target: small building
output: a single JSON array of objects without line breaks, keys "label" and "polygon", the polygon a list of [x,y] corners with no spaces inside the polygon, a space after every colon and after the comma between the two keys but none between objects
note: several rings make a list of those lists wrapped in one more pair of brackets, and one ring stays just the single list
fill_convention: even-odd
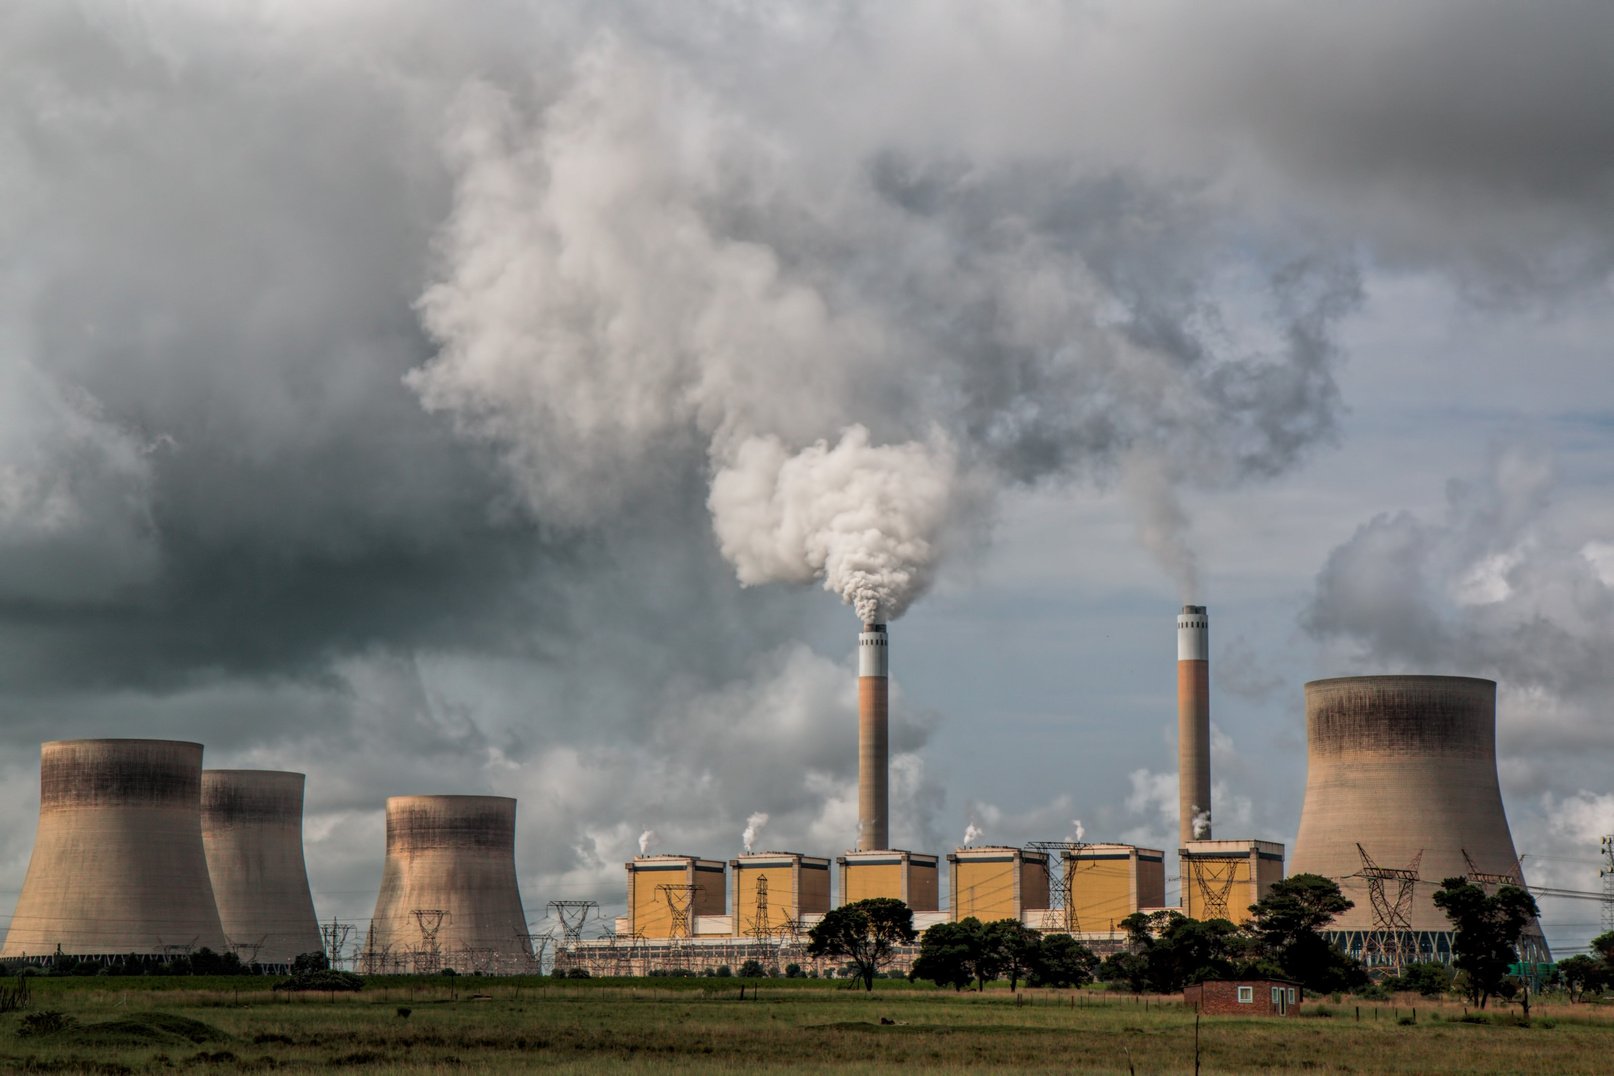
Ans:
[{"label": "small building", "polygon": [[1049,903],[1048,854],[1010,846],[961,847],[947,856],[951,871],[950,899],[953,918],[956,922],[973,916],[983,922],[1005,919],[1024,920],[1027,909],[1046,909]]},{"label": "small building", "polygon": [[937,911],[938,899],[937,856],[903,850],[875,850],[846,853],[838,857],[841,905],[865,899],[885,897],[902,900],[915,912]]},{"label": "small building", "polygon": [[1257,840],[1203,840],[1186,842],[1180,850],[1181,910],[1184,915],[1197,920],[1226,919],[1237,924],[1248,918],[1250,905],[1258,902],[1276,882],[1284,878],[1284,847],[1281,843]]},{"label": "small building", "polygon": [[1303,999],[1303,990],[1300,984],[1289,980],[1287,979],[1209,980],[1186,987],[1183,995],[1185,1003],[1204,1015],[1292,1016],[1299,1014]]}]

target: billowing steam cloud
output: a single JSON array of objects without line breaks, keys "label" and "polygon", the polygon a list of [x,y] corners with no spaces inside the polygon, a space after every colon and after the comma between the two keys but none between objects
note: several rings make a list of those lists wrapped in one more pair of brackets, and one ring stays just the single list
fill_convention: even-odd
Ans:
[{"label": "billowing steam cloud", "polygon": [[1073,831],[1073,841],[1077,843],[1083,842],[1086,834],[1086,829],[1083,823],[1079,818],[1072,821]]},{"label": "billowing steam cloud", "polygon": [[1209,810],[1201,809],[1194,813],[1191,823],[1194,839],[1202,839],[1210,831],[1211,823],[1211,816]]},{"label": "billowing steam cloud", "polygon": [[657,838],[656,832],[652,829],[647,829],[642,831],[638,839],[638,847],[640,855],[648,855],[650,849]]},{"label": "billowing steam cloud", "polygon": [[746,826],[742,835],[743,846],[746,853],[752,853],[754,842],[760,831],[767,823],[769,819],[769,814],[765,812],[755,812],[748,816]]},{"label": "billowing steam cloud", "polygon": [[983,832],[973,821],[968,823],[962,839],[962,843],[964,847],[970,847],[983,836]]}]

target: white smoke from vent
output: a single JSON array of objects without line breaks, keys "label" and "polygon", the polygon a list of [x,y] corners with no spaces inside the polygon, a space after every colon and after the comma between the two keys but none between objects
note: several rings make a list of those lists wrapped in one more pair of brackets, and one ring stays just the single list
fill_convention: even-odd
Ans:
[{"label": "white smoke from vent", "polygon": [[652,829],[647,829],[642,831],[638,839],[639,855],[648,855],[650,849],[657,838],[656,832]]},{"label": "white smoke from vent", "polygon": [[965,847],[970,847],[985,834],[974,822],[970,822],[967,826],[961,843]]},{"label": "white smoke from vent", "polygon": [[708,503],[721,550],[743,584],[820,582],[854,608],[863,623],[894,621],[930,586],[949,525],[969,500],[951,445],[938,434],[931,444],[873,445],[865,428],[852,425],[833,446],[822,440],[793,455],[777,437],[748,438],[713,478]]},{"label": "white smoke from vent", "polygon": [[1192,819],[1192,831],[1195,839],[1203,839],[1210,830],[1211,824],[1211,816],[1209,810],[1203,809],[1197,809]]},{"label": "white smoke from vent", "polygon": [[742,835],[744,850],[748,854],[753,851],[753,845],[757,836],[763,827],[768,823],[769,815],[765,812],[755,812],[748,816],[747,823]]},{"label": "white smoke from vent", "polygon": [[1083,842],[1086,832],[1085,827],[1080,819],[1076,819],[1072,821],[1074,842],[1079,843]]}]

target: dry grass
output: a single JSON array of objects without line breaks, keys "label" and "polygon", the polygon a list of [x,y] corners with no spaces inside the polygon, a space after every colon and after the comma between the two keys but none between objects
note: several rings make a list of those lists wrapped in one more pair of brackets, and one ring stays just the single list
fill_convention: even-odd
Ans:
[{"label": "dry grass", "polygon": [[[819,983],[767,983],[758,997],[740,1001],[738,980],[559,983],[477,980],[377,983],[359,995],[274,995],[251,981],[152,990],[153,980],[34,980],[32,1009],[57,1009],[78,1020],[78,1027],[42,1037],[17,1037],[18,1015],[0,1018],[0,1070],[61,1072],[222,1071],[511,1072],[542,1068],[573,1072],[745,1072],[791,1068],[859,1073],[916,1067],[928,1073],[1022,1071],[1191,1072],[1194,1064],[1194,1015],[1175,1000],[1047,992],[956,994],[883,982],[872,997]],[[1415,1002],[1385,1005],[1327,1005],[1334,1015],[1278,1019],[1206,1018],[1199,1033],[1204,1072],[1604,1072],[1614,1040],[1614,1011],[1592,1006],[1536,1006],[1531,1027],[1518,1026],[1516,1009],[1488,1015],[1485,1023],[1463,1023],[1463,1006],[1416,1001],[1417,1024],[1402,1024]],[[193,1042],[151,1012],[200,1020],[219,1034]]]}]

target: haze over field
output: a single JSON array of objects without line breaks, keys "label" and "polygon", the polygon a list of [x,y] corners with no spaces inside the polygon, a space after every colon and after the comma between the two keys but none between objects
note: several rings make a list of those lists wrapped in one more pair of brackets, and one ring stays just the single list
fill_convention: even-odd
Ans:
[{"label": "haze over field", "polygon": [[[1329,674],[1412,671],[1498,678],[1504,798],[1532,881],[1595,889],[1598,835],[1614,830],[1605,701],[1614,690],[1614,389],[1614,150],[1614,14],[1604,5],[1429,2],[1283,10],[1252,3],[1061,4],[507,3],[473,11],[426,4],[22,3],[0,17],[0,535],[0,908],[20,884],[31,842],[39,740],[104,734],[202,740],[210,765],[283,767],[309,773],[308,862],[322,918],[367,916],[379,879],[386,794],[458,792],[516,795],[525,899],[622,899],[621,862],[642,847],[728,858],[748,843],[834,855],[855,840],[854,619],[892,619],[893,842],[939,853],[967,830],[986,843],[1087,836],[1174,847],[1175,608],[1187,599],[1210,606],[1217,834],[1293,841],[1305,773],[1300,683]],[[1547,904],[1548,939],[1568,951],[1598,931],[1594,903]]]}]

